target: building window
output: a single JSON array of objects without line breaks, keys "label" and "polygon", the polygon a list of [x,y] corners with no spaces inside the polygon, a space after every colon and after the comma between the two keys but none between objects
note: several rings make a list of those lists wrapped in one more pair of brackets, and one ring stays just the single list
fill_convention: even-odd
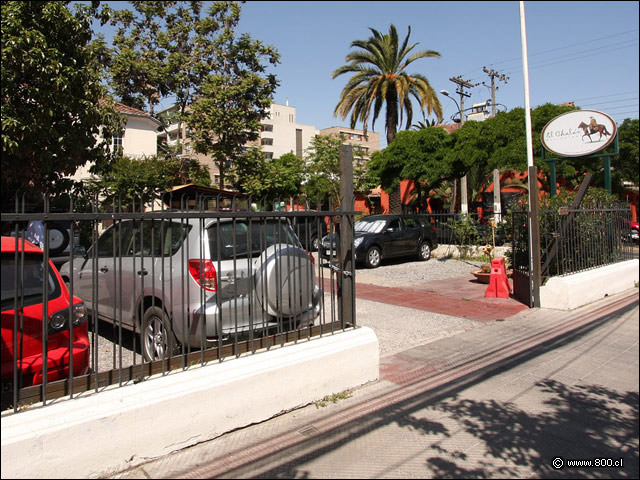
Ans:
[{"label": "building window", "polygon": [[261,145],[266,145],[270,146],[273,145],[273,139],[271,138],[262,138],[261,141]]},{"label": "building window", "polygon": [[185,154],[190,154],[191,152],[191,144],[189,143],[184,144]]},{"label": "building window", "polygon": [[261,127],[262,127],[262,131],[267,132],[273,132],[273,125],[269,124],[262,124]]},{"label": "building window", "polygon": [[123,151],[123,141],[124,133],[125,132],[115,133],[112,139],[112,151],[116,154],[122,155]]},{"label": "building window", "polygon": [[270,160],[273,159],[273,152],[264,152],[265,158]]}]

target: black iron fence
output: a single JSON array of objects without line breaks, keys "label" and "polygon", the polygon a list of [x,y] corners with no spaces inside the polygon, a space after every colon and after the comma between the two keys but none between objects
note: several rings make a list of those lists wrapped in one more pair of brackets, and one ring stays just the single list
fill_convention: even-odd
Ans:
[{"label": "black iron fence", "polygon": [[480,215],[477,213],[472,213],[464,214],[460,213],[438,212],[434,212],[425,214],[433,225],[439,244],[449,244],[463,246],[481,245],[490,244],[496,246],[502,246],[511,241],[511,233],[503,222],[494,222],[494,215]]},{"label": "black iron fence", "polygon": [[[222,360],[226,357],[251,354],[355,327],[355,288],[341,288],[354,277],[323,265],[315,250],[322,236],[336,231],[339,224],[347,217],[352,225],[354,212],[314,209],[287,201],[265,204],[244,196],[201,196],[190,198],[139,201],[107,207],[97,201],[84,208],[51,209],[46,198],[39,207],[18,200],[13,210],[2,212],[2,408],[18,410],[21,406],[102,389],[147,380],[150,376]],[[352,292],[348,299],[342,292]]]},{"label": "black iron fence", "polygon": [[[550,277],[567,275],[607,265],[638,258],[638,241],[631,228],[631,212],[627,205],[619,208],[585,209],[576,210],[567,208],[556,210],[543,210],[539,212],[541,261],[541,283]],[[511,214],[513,233],[512,262],[515,270],[525,275],[530,275],[528,227],[528,212],[515,211]]]}]

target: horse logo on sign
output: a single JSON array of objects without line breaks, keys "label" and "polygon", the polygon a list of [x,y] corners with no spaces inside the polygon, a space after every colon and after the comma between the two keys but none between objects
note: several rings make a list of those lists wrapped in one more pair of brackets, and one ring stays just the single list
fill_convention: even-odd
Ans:
[{"label": "horse logo on sign", "polygon": [[593,141],[591,135],[599,133],[598,141],[602,140],[603,134],[605,137],[610,135],[605,125],[597,123],[592,116],[588,125],[583,120],[578,126],[578,128],[582,129],[584,133],[582,136],[583,141],[585,136],[588,137],[591,142]]}]

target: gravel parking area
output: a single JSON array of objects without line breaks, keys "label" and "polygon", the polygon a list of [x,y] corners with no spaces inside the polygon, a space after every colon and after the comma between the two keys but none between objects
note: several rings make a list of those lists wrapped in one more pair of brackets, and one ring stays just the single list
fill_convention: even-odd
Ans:
[{"label": "gravel parking area", "polygon": [[[410,347],[423,344],[456,334],[479,325],[478,322],[450,316],[400,307],[379,302],[356,299],[356,320],[358,325],[372,328],[378,337],[381,356],[393,354]],[[361,267],[356,268],[356,282],[373,284],[392,287],[416,287],[430,282],[468,274],[473,270],[477,269],[481,262],[474,262],[454,259],[432,258],[426,262],[403,259],[383,261],[382,265],[374,270]],[[114,345],[113,327],[101,321],[98,341],[98,353],[99,371],[111,370],[115,358],[115,366],[119,365],[120,352],[122,352],[123,367],[133,364],[133,334],[123,330],[123,350],[118,347],[116,333]],[[331,305],[331,300],[327,292],[325,296],[326,306]],[[325,268],[324,274],[326,279],[330,277],[330,270]],[[136,353],[136,364],[141,362],[140,354]],[[139,335],[134,342],[139,345]]]},{"label": "gravel parking area", "polygon": [[[454,335],[481,325],[480,323],[467,319],[401,307],[384,303],[384,299],[378,302],[356,299],[356,321],[358,325],[372,328],[378,338],[381,356],[391,355],[415,346],[421,345]],[[432,258],[426,262],[407,260],[383,261],[382,265],[376,269],[356,268],[356,282],[399,288],[406,287],[418,287],[438,280],[467,275],[478,268],[482,262],[439,258]]]}]

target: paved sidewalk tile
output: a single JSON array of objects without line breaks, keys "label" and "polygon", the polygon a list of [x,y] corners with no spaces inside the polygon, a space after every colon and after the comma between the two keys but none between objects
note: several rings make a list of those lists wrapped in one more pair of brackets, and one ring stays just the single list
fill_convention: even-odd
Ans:
[{"label": "paved sidewalk tile", "polygon": [[[619,295],[569,313],[542,309],[526,310],[503,321],[487,323],[459,334],[381,358],[381,380],[351,391],[351,396],[325,406],[311,405],[236,431],[119,474],[113,478],[537,478],[638,478],[638,290],[629,295]],[[569,465],[568,461],[597,458],[612,462],[623,460],[623,466],[596,468]]]}]

